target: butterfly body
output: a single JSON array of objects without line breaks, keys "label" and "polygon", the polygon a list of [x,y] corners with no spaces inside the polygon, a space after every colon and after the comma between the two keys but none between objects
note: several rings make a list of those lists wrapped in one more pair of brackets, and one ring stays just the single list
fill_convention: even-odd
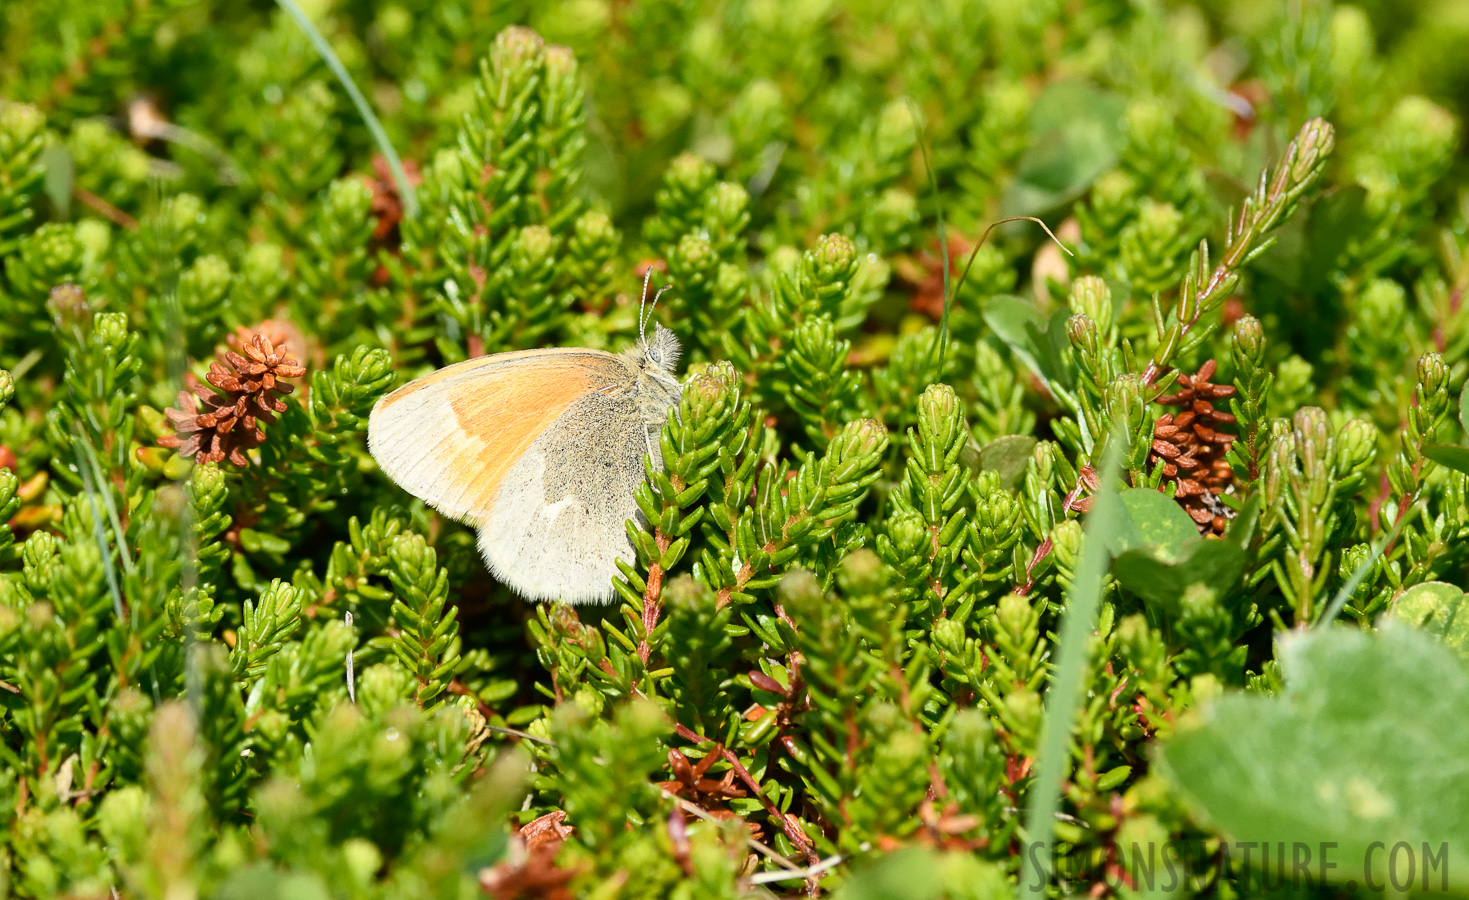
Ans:
[{"label": "butterfly body", "polygon": [[645,525],[633,495],[645,476],[643,457],[649,455],[655,468],[662,465],[659,434],[670,409],[680,401],[682,387],[672,371],[678,356],[678,339],[660,325],[651,339],[622,354],[571,348],[512,352],[474,359],[435,371],[381,398],[369,420],[369,447],[383,471],[403,488],[449,516],[479,527],[479,550],[496,578],[527,598],[601,603],[612,599],[617,558],[631,563],[635,556],[624,525],[629,518]]}]

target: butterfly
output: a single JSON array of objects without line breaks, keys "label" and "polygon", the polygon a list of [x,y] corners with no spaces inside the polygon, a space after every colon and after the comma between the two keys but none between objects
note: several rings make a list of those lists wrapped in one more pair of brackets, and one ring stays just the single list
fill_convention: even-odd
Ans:
[{"label": "butterfly", "polygon": [[556,348],[500,353],[451,365],[419,378],[379,399],[369,418],[368,447],[382,470],[398,485],[447,516],[477,527],[479,549],[494,578],[528,599],[604,604],[616,596],[611,580],[620,573],[615,561],[634,562],[635,554],[625,525],[629,519],[647,527],[635,501],[635,491],[645,478],[644,455],[661,470],[660,430],[683,393],[674,371],[681,353],[675,333],[658,323],[649,339],[640,309],[638,343],[620,354],[581,348]]}]

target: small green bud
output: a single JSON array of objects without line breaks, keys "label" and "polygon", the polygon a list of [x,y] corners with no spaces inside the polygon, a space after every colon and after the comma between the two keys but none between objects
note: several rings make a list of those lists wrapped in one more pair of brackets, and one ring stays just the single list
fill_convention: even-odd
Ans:
[{"label": "small green bud", "polygon": [[1019,735],[1032,736],[1038,733],[1043,713],[1043,706],[1039,693],[1031,689],[1019,689],[1009,694],[1004,701],[1004,708],[1013,730]]},{"label": "small green bud", "polygon": [[109,792],[103,799],[97,812],[97,827],[109,847],[131,859],[144,859],[148,845],[148,823],[152,816],[153,803],[147,792],[137,785],[129,784]]},{"label": "small green bud", "polygon": [[226,490],[226,480],[224,471],[218,466],[212,463],[196,466],[193,471],[190,486],[193,500],[197,505],[212,501]]},{"label": "small green bud", "polygon": [[729,263],[722,263],[717,270],[713,291],[716,297],[738,298],[743,297],[747,289],[747,280],[746,269],[741,265]]},{"label": "small green bud", "polygon": [[1441,355],[1435,352],[1430,352],[1422,357],[1418,363],[1417,372],[1418,382],[1425,398],[1430,398],[1442,394],[1446,398],[1446,384],[1448,377],[1448,370]]},{"label": "small green bud", "polygon": [[1024,595],[1008,592],[1000,598],[996,608],[997,624],[1002,631],[1014,635],[1022,634],[1028,629],[1032,611],[1031,600]]},{"label": "small green bud", "polygon": [[[936,383],[929,386],[920,397],[918,405],[918,428],[926,443],[942,452],[948,451],[966,432],[964,421],[965,410],[963,401],[959,399],[953,388],[943,383]],[[943,460],[932,460],[936,465],[944,465]]]},{"label": "small green bud", "polygon": [[117,312],[96,314],[94,321],[94,337],[106,347],[118,347],[125,343],[128,337],[128,318],[125,313]]},{"label": "small green bud", "polygon": [[1334,448],[1329,420],[1325,411],[1318,407],[1310,406],[1298,410],[1293,419],[1293,434],[1296,452],[1303,473],[1309,480],[1328,478],[1329,464]]},{"label": "small green bud", "polygon": [[6,270],[15,290],[34,296],[43,296],[53,286],[75,278],[80,274],[86,250],[77,238],[74,225],[53,222],[42,225],[20,243],[19,260],[11,260]]},{"label": "small green bud", "polygon": [[681,237],[673,254],[674,258],[669,260],[670,270],[682,273],[697,272],[717,262],[718,258],[712,246],[705,237],[694,233],[689,233]]},{"label": "small green bud", "polygon": [[959,711],[954,717],[944,737],[944,747],[958,758],[977,760],[994,749],[994,729],[989,717],[978,709],[966,708]]},{"label": "small green bud", "polygon": [[836,462],[838,474],[853,466],[864,468],[876,462],[874,457],[886,448],[888,441],[888,433],[884,426],[875,419],[866,418],[847,423],[828,447],[828,458]]},{"label": "small green bud", "polygon": [[701,608],[712,608],[715,598],[714,594],[705,586],[690,575],[684,574],[671,579],[663,590],[663,600],[670,609],[695,610]]},{"label": "small green bud", "polygon": [[1115,170],[1102,174],[1094,183],[1092,189],[1092,203],[1100,211],[1110,210],[1125,207],[1130,208],[1138,187],[1136,180],[1124,172]]},{"label": "small green bud", "polygon": [[372,201],[372,191],[360,178],[342,178],[334,181],[329,185],[323,211],[327,215],[340,221],[355,222],[364,219],[368,216]]},{"label": "small green bud", "polygon": [[48,310],[58,327],[69,332],[81,328],[87,324],[92,312],[91,307],[82,288],[74,283],[68,282],[52,288],[47,303]]},{"label": "small green bud", "polygon": [[1136,644],[1148,632],[1148,626],[1142,614],[1134,614],[1124,617],[1117,627],[1116,633],[1120,644],[1125,648]]},{"label": "small green bud", "polygon": [[517,236],[514,253],[520,264],[518,268],[527,269],[540,265],[553,256],[556,242],[549,229],[542,225],[531,225],[521,229]]},{"label": "small green bud", "polygon": [[1172,140],[1174,135],[1173,119],[1168,109],[1160,102],[1150,99],[1131,103],[1125,113],[1126,126],[1129,137],[1132,143],[1145,146],[1155,145],[1162,141]]},{"label": "small green bud", "polygon": [[572,703],[590,719],[596,719],[600,718],[605,707],[605,699],[600,692],[588,686],[581,686],[572,695]]},{"label": "small green bud", "polygon": [[399,667],[381,663],[368,666],[359,671],[356,689],[357,702],[366,710],[372,713],[384,712],[407,701],[412,695],[414,684],[410,674]]},{"label": "small green bud", "polygon": [[1133,283],[1146,294],[1168,289],[1181,276],[1184,256],[1189,250],[1188,235],[1185,230],[1182,213],[1171,204],[1144,199],[1139,206],[1137,218],[1125,227],[1119,241],[1119,253],[1122,264]]},{"label": "small green bud", "polygon": [[1383,127],[1383,133],[1391,137],[1390,146],[1394,152],[1393,166],[1400,176],[1417,183],[1408,185],[1409,189],[1423,190],[1438,170],[1452,158],[1458,144],[1459,124],[1453,113],[1422,96],[1410,95],[1398,100]]},{"label": "small green bud", "polygon": [[609,215],[600,209],[592,209],[581,214],[576,221],[574,227],[575,240],[581,245],[615,245],[618,241],[619,235]]},{"label": "small green bud", "polygon": [[709,196],[706,209],[706,218],[710,224],[723,231],[731,231],[741,227],[748,218],[749,195],[745,188],[732,182],[719,182]]},{"label": "small green bud", "polygon": [[695,101],[689,90],[680,83],[670,80],[655,80],[641,107],[643,126],[650,137],[664,137],[683,125],[693,113]]},{"label": "small green bud", "polygon": [[665,714],[655,702],[645,699],[636,699],[622,706],[616,714],[615,721],[624,739],[642,744],[650,743],[670,733],[671,727]]},{"label": "small green bud", "polygon": [[1083,537],[1083,531],[1080,521],[1073,519],[1068,519],[1056,524],[1051,533],[1053,552],[1058,566],[1067,569],[1074,569],[1078,563]]},{"label": "small green bud", "polygon": [[181,274],[179,288],[181,294],[186,292],[202,301],[211,301],[220,297],[228,288],[232,275],[229,265],[222,257],[212,254],[206,254],[198,258],[190,268]]},{"label": "small green bud", "polygon": [[871,707],[866,713],[866,724],[869,732],[879,735],[889,734],[900,729],[905,721],[901,710],[894,704],[886,702],[879,702]]},{"label": "small green bud", "polygon": [[837,573],[837,583],[843,593],[849,596],[868,596],[880,594],[885,587],[888,571],[877,554],[868,548],[861,548],[848,555],[840,564]]},{"label": "small green bud", "polygon": [[1265,343],[1262,326],[1258,319],[1247,315],[1235,322],[1231,349],[1237,368],[1244,369],[1247,362],[1251,368],[1258,368],[1263,362]]},{"label": "small green bud", "polygon": [[1345,423],[1337,438],[1337,447],[1336,470],[1340,476],[1363,471],[1371,465],[1376,454],[1377,444],[1377,430],[1368,420],[1360,418],[1354,418]]},{"label": "small green bud", "polygon": [[16,151],[12,148],[19,148],[33,141],[38,141],[43,136],[46,122],[45,117],[36,106],[24,103],[0,102],[0,158],[9,158]]},{"label": "small green bud", "polygon": [[280,245],[268,242],[252,243],[245,252],[242,262],[242,274],[246,282],[255,285],[271,283],[280,277],[284,269],[284,251]]},{"label": "small green bud", "polygon": [[811,277],[817,284],[826,285],[840,283],[844,285],[851,279],[857,264],[856,249],[851,239],[842,234],[824,234],[816,241],[816,246],[805,255]]},{"label": "small green bud", "polygon": [[75,237],[82,249],[83,270],[90,274],[96,272],[101,262],[106,258],[112,242],[112,227],[109,223],[99,219],[86,218],[75,223]]},{"label": "small green bud", "polygon": [[1392,279],[1379,278],[1371,280],[1359,298],[1360,312],[1358,316],[1358,325],[1368,340],[1392,345],[1400,338],[1399,328],[1406,311],[1406,294],[1402,285]]},{"label": "small green bud", "polygon": [[666,180],[669,187],[691,195],[703,193],[714,180],[716,175],[714,167],[704,159],[690,152],[682,152],[669,165]]},{"label": "small green bud", "polygon": [[0,369],[0,405],[7,403],[12,399],[15,393],[15,383],[12,373],[8,370]]},{"label": "small green bud", "polygon": [[1198,706],[1222,696],[1224,692],[1224,687],[1217,677],[1209,672],[1194,676],[1190,681],[1190,692],[1193,696],[1194,704]]},{"label": "small green bud", "polygon": [[175,232],[186,234],[191,232],[205,221],[203,200],[193,194],[181,193],[167,201],[164,206],[163,213],[165,219]]},{"label": "small green bud", "polygon": [[795,569],[783,575],[777,587],[777,593],[783,606],[795,613],[799,613],[802,619],[811,619],[819,615],[825,599],[820,583],[813,573],[804,569]]},{"label": "small green bud", "polygon": [[1275,367],[1275,386],[1269,399],[1271,415],[1288,416],[1295,408],[1308,402],[1317,392],[1313,384],[1314,370],[1312,364],[1299,355],[1293,354]]},{"label": "small green bud", "polygon": [[784,117],[784,98],[778,85],[768,79],[760,78],[748,83],[735,101],[729,115],[730,129],[736,140],[755,145],[773,137]]},{"label": "small green bud", "polygon": [[711,418],[719,414],[723,405],[737,403],[739,378],[732,365],[727,360],[721,360],[709,366],[694,376],[684,389],[683,409],[693,412],[700,418]]},{"label": "small green bud", "polygon": [[1069,341],[1076,351],[1086,357],[1095,357],[1099,351],[1099,336],[1096,323],[1088,316],[1083,314],[1069,316],[1067,323],[1067,332]]},{"label": "small green bud", "polygon": [[539,62],[544,45],[543,39],[532,29],[520,26],[510,26],[501,31],[495,38],[490,51],[491,66],[513,70],[521,69]]},{"label": "small green bud", "polygon": [[1290,439],[1288,425],[1283,430],[1273,421],[1270,435],[1264,470],[1263,501],[1266,509],[1276,509],[1282,500],[1284,489],[1292,473],[1294,460],[1294,449]]},{"label": "small green bud", "polygon": [[894,236],[916,223],[919,219],[917,199],[911,192],[901,188],[888,188],[881,193],[872,208],[867,219],[868,230],[882,236]]},{"label": "small green bud", "polygon": [[1092,275],[1086,275],[1073,280],[1068,298],[1069,306],[1074,312],[1089,318],[1098,330],[1106,330],[1112,323],[1113,309],[1110,289],[1103,278]]},{"label": "small green bud", "polygon": [[1290,180],[1294,185],[1305,186],[1316,177],[1326,157],[1330,155],[1334,148],[1334,128],[1323,119],[1315,118],[1306,122],[1293,142],[1295,154],[1291,159]]},{"label": "small green bud", "polygon": [[363,838],[349,838],[340,845],[342,857],[355,883],[364,887],[371,883],[375,875],[382,866],[383,860],[382,854],[372,842]]},{"label": "small green bud", "polygon": [[966,636],[963,624],[953,619],[944,618],[935,622],[933,628],[933,640],[935,645],[944,652],[954,656],[962,656],[965,648],[965,642]]},{"label": "small green bud", "polygon": [[575,54],[570,48],[560,45],[547,45],[544,52],[545,73],[549,81],[566,83],[572,85],[577,84],[578,72],[578,66]]},{"label": "small green bud", "polygon": [[[1153,430],[1147,405],[1144,401],[1141,376],[1135,373],[1127,373],[1117,378],[1106,387],[1105,407],[1109,417],[1118,422],[1122,432],[1114,438],[1129,446],[1126,462],[1128,468],[1135,469],[1145,465],[1152,442]],[[1109,440],[1115,436],[1108,433]]]},{"label": "small green bud", "polygon": [[897,510],[888,522],[888,534],[898,552],[905,557],[917,556],[929,543],[929,533],[927,525],[921,515],[909,510]]}]

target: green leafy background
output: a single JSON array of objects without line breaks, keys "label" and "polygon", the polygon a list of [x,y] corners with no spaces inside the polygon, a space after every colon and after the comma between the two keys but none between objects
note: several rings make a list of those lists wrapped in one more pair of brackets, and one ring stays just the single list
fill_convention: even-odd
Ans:
[{"label": "green leafy background", "polygon": [[[24,897],[996,897],[1025,884],[1032,836],[1054,833],[1047,893],[1131,896],[1151,889],[1134,847],[1194,846],[1179,892],[1251,896],[1275,870],[1226,851],[1237,841],[1339,842],[1340,869],[1292,883],[1301,894],[1370,894],[1360,863],[1373,841],[1448,848],[1450,877],[1412,887],[1465,893],[1465,558],[1469,470],[1460,396],[1468,369],[1469,214],[1461,120],[1469,105],[1469,18],[1459,3],[991,2],[319,0],[302,4],[378,114],[415,187],[412,216],[350,98],[292,17],[267,2],[8,0],[0,14],[0,894]],[[365,447],[366,416],[382,393],[434,368],[483,353],[556,345],[620,349],[635,340],[641,275],[672,286],[655,313],[685,343],[687,387],[639,502],[648,524],[607,608],[525,603],[492,581],[466,528],[441,518],[383,478]],[[198,464],[161,445],[186,372],[201,376],[234,330],[269,322],[307,371],[245,466]],[[1210,360],[1234,421],[1214,533],[1200,536],[1154,438],[1166,396]],[[1064,644],[1062,619],[1084,595],[1101,602]],[[1067,722],[1056,764],[1041,777],[1043,735]],[[1080,673],[1077,702],[1048,688],[1063,663]],[[1085,541],[1105,543],[1105,575],[1081,567]]]}]

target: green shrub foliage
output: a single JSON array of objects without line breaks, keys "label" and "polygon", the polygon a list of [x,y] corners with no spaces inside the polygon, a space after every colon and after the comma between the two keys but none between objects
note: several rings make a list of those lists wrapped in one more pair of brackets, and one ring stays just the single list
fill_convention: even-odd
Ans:
[{"label": "green shrub foliage", "polygon": [[[1177,779],[1209,766],[1186,754],[1165,774],[1155,753],[1220,693],[1279,693],[1278,638],[1336,617],[1363,640],[1414,590],[1409,627],[1452,621],[1469,554],[1469,456],[1455,415],[1469,347],[1469,215],[1458,113],[1469,83],[1464,19],[1390,5],[993,2],[317,1],[303,4],[379,114],[414,186],[414,216],[347,94],[291,17],[267,3],[8,0],[0,25],[0,897],[469,897],[1000,896],[1016,890],[1063,611],[1078,580],[1087,509],[1121,488],[1130,530],[1107,536],[1112,562],[1085,661],[1055,832],[1053,894],[1140,891],[1136,843],[1218,845],[1220,834]],[[493,583],[466,528],[438,516],[384,479],[365,448],[366,419],[377,397],[420,373],[483,353],[557,345],[620,349],[635,339],[642,273],[671,288],[654,311],[685,343],[687,385],[637,503],[647,519],[607,608],[526,603]],[[1238,858],[1196,852],[1182,890],[1248,893]],[[1003,216],[1041,216],[1067,252],[1030,223],[1002,225],[965,265],[984,228]]]}]

